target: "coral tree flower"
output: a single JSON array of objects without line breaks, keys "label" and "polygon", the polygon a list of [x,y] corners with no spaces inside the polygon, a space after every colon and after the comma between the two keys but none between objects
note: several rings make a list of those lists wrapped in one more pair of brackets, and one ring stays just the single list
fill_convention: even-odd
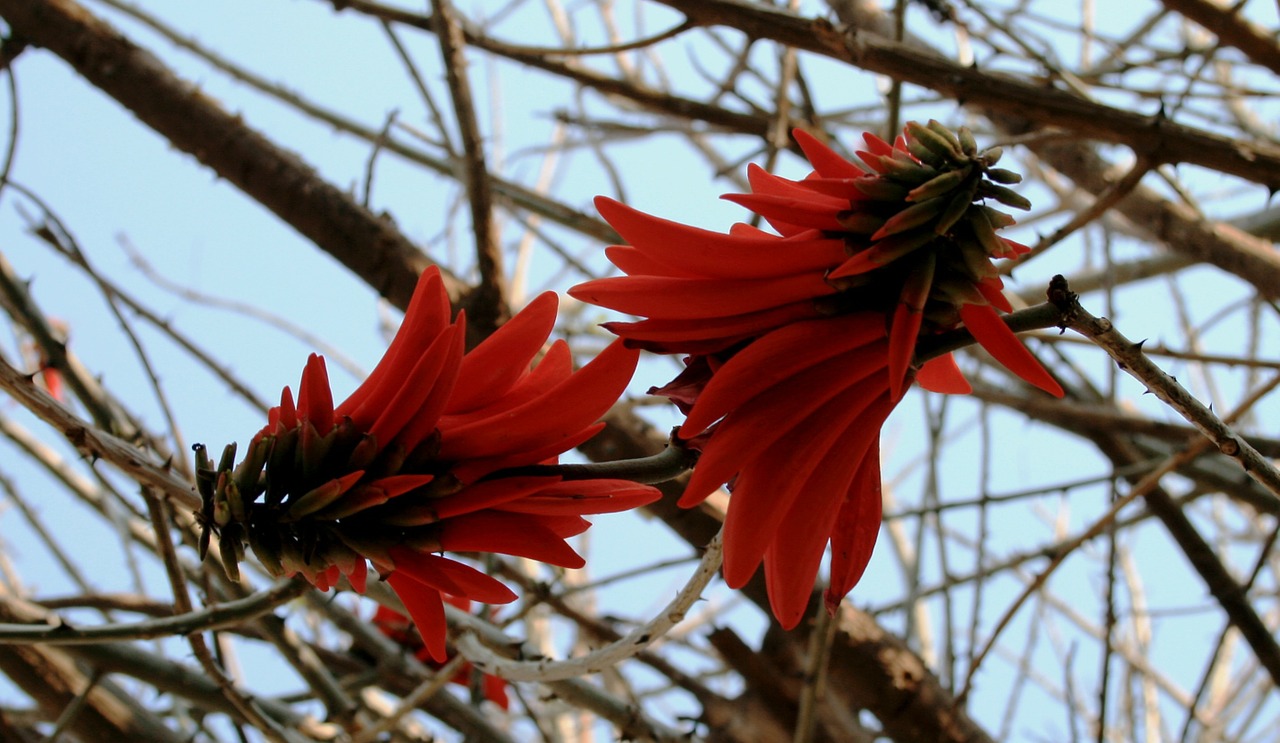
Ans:
[{"label": "coral tree flower", "polygon": [[703,452],[680,503],[695,506],[721,485],[731,481],[732,496],[726,517],[724,577],[731,587],[742,587],[763,561],[772,610],[783,627],[792,628],[803,616],[827,543],[832,549],[827,605],[832,610],[861,577],[876,540],[881,514],[878,436],[885,419],[913,381],[937,392],[966,393],[971,389],[949,354],[917,366],[912,359],[919,336],[965,327],[990,354],[1025,381],[1061,397],[1061,388],[1001,320],[1011,309],[992,259],[1014,258],[1028,249],[995,233],[1014,220],[987,201],[1027,209],[1026,199],[1002,185],[1017,182],[1018,175],[995,167],[999,150],[979,152],[967,130],[955,134],[936,122],[911,124],[894,146],[868,133],[859,156],[866,168],[848,161],[800,129],[794,136],[815,170],[797,182],[751,167],[748,174],[753,193],[725,196],[765,218],[774,233],[736,224],[726,235],[650,216],[603,197],[596,208],[629,244],[607,248],[607,256],[626,276],[589,281],[569,291],[580,300],[645,318],[605,324],[631,346],[657,352],[687,354],[685,372],[656,392],[670,397],[687,415],[678,435]]},{"label": "coral tree flower", "polygon": [[228,446],[217,468],[197,449],[205,550],[210,529],[219,532],[224,565],[235,578],[247,544],[272,576],[301,575],[324,591],[344,576],[357,591],[364,592],[370,562],[398,595],[422,635],[429,657],[444,660],[446,627],[442,596],[504,604],[517,598],[507,586],[466,563],[440,554],[445,551],[508,554],[575,569],[584,562],[565,540],[589,528],[583,515],[627,510],[659,498],[656,489],[622,480],[592,479],[565,481],[558,474],[529,474],[528,465],[554,464],[560,454],[597,434],[605,424],[595,422],[618,399],[634,371],[638,353],[617,341],[576,372],[566,343],[556,340],[535,365],[553,327],[558,306],[554,293],[543,294],[471,352],[464,354],[465,316],[450,321],[450,308],[437,268],[421,276],[402,325],[375,370],[344,402],[334,404],[323,358],[313,354],[304,368],[296,402],[287,386],[266,425],[250,442],[245,460],[233,468],[235,446]]}]

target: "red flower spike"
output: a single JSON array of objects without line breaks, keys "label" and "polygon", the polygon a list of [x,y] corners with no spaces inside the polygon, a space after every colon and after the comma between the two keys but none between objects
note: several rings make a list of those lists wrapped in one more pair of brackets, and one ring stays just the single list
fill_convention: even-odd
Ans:
[{"label": "red flower spike", "polygon": [[864,168],[845,159],[815,137],[798,130],[794,138],[813,165],[813,173],[793,182],[753,166],[747,169],[752,193],[725,196],[764,218],[777,235],[740,223],[723,234],[677,224],[604,199],[597,202],[603,216],[632,244],[610,248],[608,255],[628,275],[588,282],[570,291],[578,299],[642,317],[638,321],[606,324],[629,345],[661,353],[686,355],[684,372],[653,392],[669,397],[688,416],[678,435],[702,454],[679,504],[694,506],[725,481],[734,480],[725,530],[725,576],[732,586],[744,583],[763,559],[773,613],[785,627],[800,621],[827,541],[833,553],[828,605],[835,606],[863,573],[879,527],[878,428],[913,380],[932,392],[963,393],[972,390],[949,354],[912,368],[918,339],[968,326],[980,344],[1020,377],[1056,395],[1062,390],[1000,320],[996,310],[1011,310],[993,260],[1027,253],[1027,247],[996,234],[1014,221],[995,204],[1025,210],[1026,200],[1003,186],[1010,174],[993,172],[998,151],[977,152],[969,134],[913,123],[893,143],[865,134]]},{"label": "red flower spike", "polygon": [[[208,476],[216,483],[210,508],[227,513],[240,529],[222,531],[223,545],[233,545],[238,533],[274,576],[302,574],[318,588],[328,589],[346,575],[356,591],[365,589],[371,560],[399,595],[420,630],[430,657],[443,660],[446,632],[441,604],[445,597],[500,603],[516,598],[506,585],[439,551],[513,554],[579,568],[583,559],[564,541],[590,526],[581,514],[617,511],[657,499],[661,494],[651,487],[609,480],[587,480],[562,489],[559,477],[503,477],[500,469],[556,461],[561,453],[601,430],[598,420],[628,384],[639,353],[617,342],[580,371],[574,371],[563,340],[551,345],[542,361],[530,370],[531,359],[545,347],[555,319],[555,294],[541,296],[469,356],[464,354],[464,317],[450,323],[448,302],[436,268],[423,273],[403,323],[374,373],[345,401],[334,407],[322,358],[313,355],[305,366],[298,407],[286,387],[279,406],[268,413],[268,426],[255,437],[249,459],[233,469],[227,460]],[[232,481],[242,488],[234,511],[228,488]]]}]

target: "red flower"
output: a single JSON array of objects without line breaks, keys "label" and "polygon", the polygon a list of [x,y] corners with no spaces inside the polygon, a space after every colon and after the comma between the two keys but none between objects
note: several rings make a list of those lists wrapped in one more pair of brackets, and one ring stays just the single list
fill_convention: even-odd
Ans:
[{"label": "red flower", "polygon": [[[421,634],[415,629],[412,621],[404,615],[379,605],[372,619],[372,624],[384,635],[414,654],[417,659],[432,668],[437,670],[443,667],[447,661],[432,658],[424,645]],[[489,674],[483,674],[481,678],[481,689],[485,698],[493,702],[506,711],[509,707],[509,700],[506,689],[507,685],[503,679]],[[471,663],[465,662],[460,665],[450,681],[459,685],[470,688],[475,670]],[[470,600],[454,597],[446,597],[446,600],[464,610],[470,610]]]},{"label": "red flower", "polygon": [[436,268],[422,275],[402,325],[374,372],[343,402],[334,406],[323,358],[312,354],[303,372],[296,404],[287,386],[266,427],[252,439],[246,459],[233,470],[234,444],[215,470],[199,450],[204,524],[220,533],[224,563],[234,576],[246,542],[272,576],[300,574],[324,591],[345,575],[357,591],[363,591],[370,561],[398,595],[418,627],[431,658],[445,659],[444,595],[498,604],[517,598],[507,586],[467,564],[438,554],[445,551],[510,554],[575,569],[584,563],[565,540],[590,527],[582,515],[626,510],[656,500],[658,491],[628,481],[599,479],[565,481],[558,475],[504,475],[506,469],[556,462],[558,455],[588,439],[604,426],[595,422],[619,397],[634,371],[638,353],[616,342],[575,373],[566,343],[555,341],[535,366],[556,320],[555,294],[542,295],[470,353],[464,354],[465,317],[450,322],[450,308]]},{"label": "red flower", "polygon": [[917,338],[965,326],[988,352],[1024,380],[1061,397],[1062,389],[999,318],[1011,309],[991,259],[1015,257],[1028,249],[994,234],[1013,219],[983,203],[987,199],[1026,209],[1025,199],[999,184],[1015,182],[1017,175],[994,167],[999,151],[978,153],[966,131],[958,137],[932,121],[928,127],[913,123],[895,146],[865,134],[868,151],[858,153],[870,171],[851,163],[802,130],[794,135],[815,169],[805,180],[790,181],[753,166],[748,173],[753,193],[725,197],[763,216],[777,235],[738,224],[725,235],[668,221],[601,197],[595,202],[602,215],[630,244],[608,248],[607,255],[627,276],[585,282],[570,291],[577,299],[646,318],[605,324],[631,346],[663,353],[687,353],[685,372],[656,392],[669,396],[688,415],[678,434],[703,452],[680,504],[692,507],[729,480],[733,493],[725,523],[725,579],[732,588],[743,586],[763,560],[773,613],[784,627],[793,627],[803,615],[827,542],[832,545],[831,580],[825,597],[831,609],[858,581],[871,555],[880,522],[879,429],[912,380],[933,391],[964,394],[970,389],[950,355],[913,366]]}]

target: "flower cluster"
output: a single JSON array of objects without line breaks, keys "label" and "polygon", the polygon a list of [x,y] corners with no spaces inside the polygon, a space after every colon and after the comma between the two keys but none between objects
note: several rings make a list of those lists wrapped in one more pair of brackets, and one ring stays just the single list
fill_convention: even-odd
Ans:
[{"label": "flower cluster", "polygon": [[471,352],[464,354],[465,316],[450,321],[450,307],[437,269],[422,274],[400,329],[374,371],[344,402],[334,403],[323,358],[313,354],[304,368],[296,400],[287,386],[238,466],[232,444],[216,466],[197,448],[198,487],[202,496],[203,552],[216,531],[225,567],[234,578],[247,546],[274,577],[299,574],[324,591],[345,577],[358,592],[365,589],[369,562],[398,595],[422,635],[429,657],[444,660],[446,632],[442,596],[503,604],[517,597],[507,586],[470,565],[439,554],[445,551],[508,554],[575,569],[584,561],[565,541],[589,527],[583,515],[631,509],[660,497],[655,489],[623,480],[598,479],[571,480],[532,466],[556,463],[558,455],[596,435],[605,424],[595,422],[618,399],[634,371],[638,353],[617,341],[577,372],[563,340],[546,347],[558,306],[554,293],[543,294]]},{"label": "flower cluster", "polygon": [[569,291],[578,299],[645,319],[605,324],[631,347],[687,355],[685,371],[658,391],[687,412],[679,436],[703,452],[680,503],[692,507],[727,481],[733,485],[725,526],[725,579],[732,588],[743,586],[763,561],[773,613],[787,629],[802,618],[827,544],[833,549],[826,601],[831,610],[861,577],[874,545],[880,522],[879,430],[912,381],[933,392],[964,393],[971,389],[949,354],[916,365],[913,354],[919,337],[963,327],[997,360],[1025,381],[1060,397],[1063,390],[1000,319],[1011,308],[992,260],[1018,257],[1028,248],[996,234],[1014,220],[987,202],[1027,209],[1028,202],[1005,185],[1018,182],[1017,174],[995,167],[1000,150],[979,151],[970,133],[912,122],[894,145],[868,134],[860,168],[801,130],[794,136],[815,170],[798,182],[752,167],[748,174],[753,193],[725,196],[761,216],[775,233],[740,224],[724,234],[671,222],[600,197],[596,208],[629,244],[609,247],[606,255],[626,275],[587,282]]}]

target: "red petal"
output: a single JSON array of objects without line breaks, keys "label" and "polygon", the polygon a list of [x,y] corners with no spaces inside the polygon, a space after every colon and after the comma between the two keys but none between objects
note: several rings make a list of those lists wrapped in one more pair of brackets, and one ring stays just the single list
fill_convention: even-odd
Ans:
[{"label": "red petal", "polygon": [[888,367],[890,391],[893,399],[898,400],[902,395],[907,373],[914,355],[916,344],[924,315],[924,310],[933,281],[936,259],[932,253],[927,253],[919,265],[910,272],[903,286],[895,312],[889,339]]},{"label": "red petal", "polygon": [[985,349],[1004,366],[1029,383],[1059,398],[1064,397],[1064,391],[1058,383],[1023,345],[990,305],[960,304],[959,313],[965,326]]},{"label": "red petal", "polygon": [[768,591],[775,616],[784,630],[794,627],[804,615],[825,550],[835,527],[837,517],[847,499],[860,463],[875,446],[882,426],[892,407],[887,396],[881,396],[843,432],[830,448],[826,457],[802,486],[805,497],[795,502],[780,522],[764,558]]},{"label": "red petal", "polygon": [[629,246],[614,245],[606,248],[605,252],[606,256],[611,263],[626,275],[635,276],[643,275],[688,278],[706,277],[689,268],[680,266],[670,266],[655,259],[639,249]]},{"label": "red petal", "polygon": [[577,447],[597,434],[606,427],[604,422],[599,422],[584,428],[569,438],[558,440],[540,448],[519,452],[512,455],[469,460],[457,464],[449,471],[461,482],[470,484],[491,473],[503,469],[541,463],[556,463],[559,455]]},{"label": "red petal", "polygon": [[[878,435],[879,425],[888,412],[883,379],[865,379],[862,383],[846,389],[828,405],[810,415],[741,473],[731,498],[724,528],[725,551],[723,571],[727,585],[736,588],[746,584],[775,539],[775,535],[793,509],[811,509],[816,502],[820,511],[825,500],[844,493],[843,485],[834,495],[831,491],[815,492],[806,487],[806,482],[818,469],[839,470],[838,463],[861,452],[840,450],[837,444],[853,426],[869,435]],[[870,420],[882,407],[884,411],[876,423],[863,426],[861,421]],[[826,539],[830,530],[816,536]],[[806,591],[812,588],[811,576]]]},{"label": "red petal", "polygon": [[[649,215],[607,198],[597,197],[596,205],[601,214],[645,257],[654,263],[654,270],[639,272],[662,276],[695,276],[740,279],[768,278],[825,269],[844,260],[843,240],[823,237],[817,230],[786,238],[763,233],[754,235],[728,234],[701,229]],[[636,271],[624,268],[627,274],[636,275]],[[847,204],[835,208],[847,208]]]},{"label": "red petal", "polygon": [[311,354],[304,369],[300,385],[297,405],[300,417],[311,421],[320,435],[325,435],[332,429],[334,422],[334,409],[331,389],[323,357],[316,354]]},{"label": "red petal", "polygon": [[546,344],[556,319],[558,300],[555,292],[546,292],[536,298],[463,358],[458,382],[446,409],[451,413],[465,412],[482,406],[506,393],[530,368],[533,360]]},{"label": "red petal", "polygon": [[481,511],[440,522],[439,543],[443,549],[458,552],[473,551],[497,553],[529,558],[550,564],[570,568],[580,568],[586,563],[545,520],[530,515],[491,511]]},{"label": "red petal", "polygon": [[797,128],[792,131],[793,136],[808,160],[820,175],[827,178],[855,178],[865,174],[864,170],[841,156],[816,137],[801,129]]},{"label": "red petal", "polygon": [[878,535],[882,518],[882,492],[878,442],[874,442],[862,460],[836,521],[831,537],[832,552],[829,585],[824,598],[829,612],[834,612],[839,603],[861,578],[871,557]]},{"label": "red petal", "polygon": [[445,644],[447,629],[443,605],[439,592],[420,583],[399,572],[392,572],[387,578],[388,583],[401,600],[422,637],[425,647],[432,659],[444,663],[447,659]]},{"label": "red petal", "polygon": [[387,499],[393,498],[426,485],[433,481],[435,477],[429,474],[408,474],[385,477],[375,481],[370,484],[384,491]]},{"label": "red petal", "polygon": [[290,388],[286,387],[282,391],[280,404],[276,410],[280,425],[287,429],[298,427],[298,420],[297,413],[292,394]]},{"label": "red petal", "polygon": [[766,334],[732,357],[714,374],[681,427],[681,438],[689,438],[700,433],[717,420],[774,385],[822,362],[885,337],[883,319],[876,313],[859,313],[851,315],[794,323]]},{"label": "red petal", "polygon": [[808,272],[765,279],[697,279],[642,276],[636,277],[616,277],[589,281],[571,288],[570,295],[582,301],[626,313],[652,318],[682,320],[726,317],[765,310],[787,304],[832,294],[836,291],[825,282],[820,272]]},{"label": "red petal", "polygon": [[429,387],[429,393],[419,404],[416,411],[400,431],[394,442],[404,447],[405,451],[411,452],[426,438],[435,432],[444,411],[452,399],[457,382],[463,378],[463,367],[466,333],[465,313],[460,311],[450,345],[443,350],[444,363],[443,368]]},{"label": "red petal", "polygon": [[499,416],[472,422],[443,432],[440,458],[459,460],[503,455],[540,448],[550,442],[572,437],[598,419],[618,399],[630,380],[637,363],[639,352],[615,341],[584,367],[545,394]]},{"label": "red petal", "polygon": [[753,194],[784,197],[812,202],[812,208],[820,208],[825,211],[835,212],[849,208],[849,199],[831,195],[823,192],[806,181],[793,181],[773,174],[753,163],[748,166],[747,175]]},{"label": "red petal", "polygon": [[453,430],[472,423],[498,417],[546,394],[573,374],[572,356],[565,341],[558,340],[553,342],[537,365],[520,379],[506,394],[481,408],[455,414],[447,414],[441,417],[438,426],[442,431]]},{"label": "red petal", "polygon": [[447,595],[461,597],[485,603],[503,604],[516,600],[516,594],[503,583],[468,565],[446,558],[401,547],[394,547],[388,551],[395,563],[394,574],[402,574],[416,582]]},{"label": "red petal", "polygon": [[[714,431],[699,460],[679,502],[680,507],[690,507],[697,504],[749,463],[775,447],[786,446],[805,434],[806,419],[825,406],[838,413],[844,409],[828,404],[832,398],[846,393],[853,387],[863,389],[859,382],[872,378],[875,384],[885,386],[884,369],[885,342],[879,341],[875,350],[861,348],[823,362],[755,396],[727,415]],[[781,469],[790,472],[791,463],[786,463]],[[781,464],[786,459],[774,459]]]},{"label": "red petal", "polygon": [[533,495],[558,482],[561,478],[557,475],[548,477],[515,477],[495,479],[471,485],[452,495],[415,505],[430,508],[439,520],[455,517],[504,504]]},{"label": "red petal", "polygon": [[1012,306],[1002,290],[1004,285],[998,276],[978,281],[975,285],[978,290],[987,301],[1001,311],[1008,313],[1013,311]]},{"label": "red petal", "polygon": [[508,502],[501,506],[501,510],[519,513],[554,515],[578,515],[620,512],[649,504],[661,498],[661,492],[650,486],[638,484],[627,480],[600,480],[567,481],[546,488],[528,497]]},{"label": "red petal", "polygon": [[864,132],[863,139],[868,148],[868,150],[877,155],[884,156],[891,156],[893,151],[892,145],[876,135],[869,132]]},{"label": "red petal", "polygon": [[[711,341],[722,342],[719,350],[749,337],[762,334],[777,327],[818,316],[813,302],[807,299],[756,312],[723,317],[694,320],[684,319],[646,320],[635,322],[611,322],[604,325],[606,329],[642,348],[668,353],[682,353],[693,352],[687,344]],[[708,353],[707,348],[699,346],[699,352]]]},{"label": "red petal", "polygon": [[362,557],[357,557],[353,564],[351,571],[347,573],[348,580],[353,588],[357,593],[364,594],[366,590],[367,586],[368,565],[366,559]]},{"label": "red petal", "polygon": [[422,352],[449,323],[450,305],[437,267],[431,266],[420,276],[403,321],[387,350],[372,372],[350,397],[337,407],[336,418],[349,415],[371,397],[378,398],[368,410],[381,410],[398,388],[400,382],[416,363]]},{"label": "red petal", "polygon": [[955,361],[953,354],[948,353],[925,362],[916,374],[916,382],[923,388],[932,392],[951,394],[968,394],[972,392],[972,388],[963,375]]},{"label": "red petal", "polygon": [[842,210],[849,209],[848,204],[833,207],[830,198],[806,189],[800,196],[785,196],[769,194],[727,194],[721,198],[740,205],[762,216],[783,235],[793,235],[811,229],[839,232],[842,228],[837,215]]},{"label": "red petal", "polygon": [[[417,427],[430,426],[429,430],[434,429],[438,412],[429,421],[419,414],[438,381],[448,367],[457,365],[459,361],[454,340],[458,327],[450,326],[439,334],[417,360],[412,369],[402,379],[387,378],[383,383],[396,392],[383,402],[384,394],[371,395],[363,406],[352,412],[352,419],[359,428],[365,420],[374,419],[368,430],[381,447],[390,444],[410,420],[417,417]],[[380,409],[373,407],[379,403],[383,404]]]}]

